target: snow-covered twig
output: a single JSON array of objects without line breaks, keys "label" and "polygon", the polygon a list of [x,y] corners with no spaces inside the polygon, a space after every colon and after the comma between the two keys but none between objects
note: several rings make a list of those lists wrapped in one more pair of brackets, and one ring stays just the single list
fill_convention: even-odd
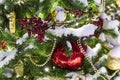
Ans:
[{"label": "snow-covered twig", "polygon": [[0,68],[7,64],[8,64],[11,59],[15,59],[14,58],[16,55],[17,49],[15,49],[13,50],[8,52],[4,52],[0,53]]},{"label": "snow-covered twig", "polygon": [[86,53],[87,54],[89,58],[91,58],[95,56],[97,56],[98,53],[101,49],[102,48],[100,43],[97,43],[95,47],[93,48],[92,49],[89,45],[87,50]]},{"label": "snow-covered twig", "polygon": [[48,32],[53,33],[51,34],[55,35],[59,37],[62,37],[64,35],[65,36],[72,35],[78,37],[86,37],[84,36],[88,37],[94,34],[94,33],[97,28],[98,27],[92,24],[88,24],[86,25],[85,25],[80,28],[75,29],[73,28],[66,28],[62,26],[60,27],[55,27],[55,29],[48,29]]},{"label": "snow-covered twig", "polygon": [[[68,73],[64,76],[67,77],[67,80],[79,80],[80,79],[85,80],[85,76],[77,72],[72,72]],[[69,78],[72,77],[71,79]]]},{"label": "snow-covered twig", "polygon": [[34,43],[29,43],[29,45],[23,50],[31,49],[35,49],[36,47],[35,48]]},{"label": "snow-covered twig", "polygon": [[26,41],[26,38],[28,38],[28,33],[26,33],[22,36],[23,37],[19,39],[16,41],[16,45],[17,44],[23,45],[21,44]]}]

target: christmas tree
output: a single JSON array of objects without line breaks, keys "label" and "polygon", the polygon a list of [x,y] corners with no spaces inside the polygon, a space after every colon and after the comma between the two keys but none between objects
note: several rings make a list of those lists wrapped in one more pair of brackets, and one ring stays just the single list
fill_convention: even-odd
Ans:
[{"label": "christmas tree", "polygon": [[120,0],[0,0],[0,80],[120,80],[120,54],[119,49],[120,51],[120,21],[119,23],[120,17]]}]

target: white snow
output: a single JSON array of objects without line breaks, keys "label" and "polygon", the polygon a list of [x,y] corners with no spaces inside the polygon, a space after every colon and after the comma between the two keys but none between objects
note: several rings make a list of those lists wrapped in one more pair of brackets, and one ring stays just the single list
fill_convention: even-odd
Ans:
[{"label": "white snow", "polygon": [[114,29],[119,26],[119,21],[117,20],[106,20],[108,21],[104,21],[103,25],[103,29],[107,30],[110,29]]},{"label": "white snow", "polygon": [[107,42],[108,42],[114,46],[116,46],[120,45],[120,34],[118,26],[119,26],[120,22],[117,20],[104,20],[103,27],[103,29],[107,30],[112,29],[114,30],[115,34],[119,35],[115,38],[111,38],[113,37],[106,36]]},{"label": "white snow", "polygon": [[86,79],[84,80],[93,80],[93,75],[89,74],[86,74]]},{"label": "white snow", "polygon": [[67,77],[71,77],[75,75],[80,75],[80,73],[76,72],[71,72],[69,73],[68,73],[64,76]]},{"label": "white snow", "polygon": [[57,13],[55,17],[55,21],[62,22],[64,21],[66,17],[65,10],[65,9],[59,6],[58,6],[54,9],[58,12]]},{"label": "white snow", "polygon": [[78,26],[80,24],[78,22],[74,25]]},{"label": "white snow", "polygon": [[95,0],[93,1],[97,4],[95,5],[100,5],[101,4],[101,0]]},{"label": "white snow", "polygon": [[56,16],[55,21],[63,22],[65,20],[66,16],[66,15],[64,11],[58,11],[57,15]]},{"label": "white snow", "polygon": [[45,0],[39,0],[40,4],[41,3]]},{"label": "white snow", "polygon": [[107,73],[107,69],[105,67],[101,67],[99,70],[101,74]]},{"label": "white snow", "polygon": [[114,46],[112,47],[120,45],[117,40],[111,37],[107,37],[107,43],[108,41],[110,45],[108,46]]},{"label": "white snow", "polygon": [[8,78],[12,78],[13,74],[13,69],[9,68],[5,68],[5,71],[3,75],[7,77]]},{"label": "white snow", "polygon": [[106,37],[104,33],[103,32],[99,35],[99,39],[103,42],[106,41]]},{"label": "white snow", "polygon": [[[4,7],[5,11],[6,10],[8,9],[8,5],[5,4]],[[7,17],[9,16],[7,15],[6,15]]]},{"label": "white snow", "polygon": [[88,6],[88,4],[87,0],[79,0],[80,2],[84,4],[84,6]]},{"label": "white snow", "polygon": [[120,17],[120,10],[117,10],[116,15],[117,13]]},{"label": "white snow", "polygon": [[92,49],[94,53],[98,53],[101,49],[102,47],[100,43],[97,43],[95,47]]},{"label": "white snow", "polygon": [[97,54],[93,52],[92,47],[91,49],[88,45],[86,53],[91,59],[94,55],[95,57]]},{"label": "white snow", "polygon": [[120,80],[120,76],[117,76],[113,79],[116,80]]},{"label": "white snow", "polygon": [[18,1],[14,3],[20,5],[25,3],[23,2],[25,1],[20,0],[16,0]]},{"label": "white snow", "polygon": [[120,58],[120,46],[117,46],[115,47],[111,50],[109,54],[111,57]]},{"label": "white snow", "polygon": [[[72,72],[68,73],[64,76],[67,77],[67,80],[81,80],[79,79],[85,80],[85,76],[77,72]],[[68,77],[73,77],[71,79]]]},{"label": "white snow", "polygon": [[112,21],[114,18],[115,20],[115,13],[110,13]]},{"label": "white snow", "polygon": [[0,68],[7,64],[8,64],[11,59],[15,59],[14,58],[16,55],[17,49],[15,49],[13,50],[8,52],[4,52],[0,53]]},{"label": "white snow", "polygon": [[110,16],[105,13],[101,13],[100,17],[104,20],[111,20],[111,16]]},{"label": "white snow", "polygon": [[93,49],[88,46],[86,53],[90,58],[91,58],[97,55],[99,50],[101,50],[101,48],[102,48],[100,43],[97,43],[95,47]]},{"label": "white snow", "polygon": [[32,43],[31,43],[23,50],[31,49],[35,48],[34,44]]},{"label": "white snow", "polygon": [[59,6],[58,6],[54,9],[57,11],[65,11],[65,9]]},{"label": "white snow", "polygon": [[7,0],[0,0],[0,4],[2,4]]},{"label": "white snow", "polygon": [[12,73],[7,73],[3,75],[6,76],[8,78],[12,78]]},{"label": "white snow", "polygon": [[21,38],[16,41],[16,45],[17,44],[23,45],[21,44],[26,41],[26,38],[28,38],[28,33],[25,33],[22,38]]},{"label": "white snow", "polygon": [[72,50],[72,46],[70,42],[68,41],[66,41],[67,45],[70,50]]},{"label": "white snow", "polygon": [[117,42],[120,46],[120,33],[116,39]]},{"label": "white snow", "polygon": [[108,56],[109,55],[104,55],[106,54],[102,55],[102,57],[100,57],[99,61],[97,61],[94,65],[98,68],[100,68],[102,63],[106,60],[107,60]]},{"label": "white snow", "polygon": [[98,27],[92,24],[88,24],[86,25],[85,25],[80,28],[75,29],[73,28],[67,28],[60,26],[62,27],[55,27],[55,29],[48,29],[48,31],[52,33],[54,35],[59,36],[57,37],[62,37],[63,35],[66,36],[72,34],[74,36],[78,37],[82,37],[86,36],[89,37],[89,36],[94,34],[94,33],[97,28]]}]

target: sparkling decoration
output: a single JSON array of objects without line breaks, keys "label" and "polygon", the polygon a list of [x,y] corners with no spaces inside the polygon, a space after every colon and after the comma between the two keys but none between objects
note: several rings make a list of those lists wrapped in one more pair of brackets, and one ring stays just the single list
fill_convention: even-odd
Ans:
[{"label": "sparkling decoration", "polygon": [[16,24],[16,15],[14,11],[10,13],[9,18],[9,28],[11,33],[15,33],[15,29],[16,25],[15,22]]},{"label": "sparkling decoration", "polygon": [[48,73],[49,71],[50,73],[50,71],[49,67],[46,67],[45,66],[44,71]]},{"label": "sparkling decoration", "polygon": [[116,46],[118,47],[114,47],[109,53],[108,56],[107,67],[112,70],[116,70],[120,69],[120,54],[119,49],[120,51],[120,46]]},{"label": "sparkling decoration", "polygon": [[15,69],[16,77],[22,77],[24,72],[24,62],[23,64],[22,60],[19,60],[17,64],[15,64],[14,71]]},{"label": "sparkling decoration", "polygon": [[52,60],[54,64],[62,68],[73,69],[77,69],[82,65],[84,58],[84,54],[87,48],[87,46],[83,44],[82,45],[83,48],[79,48],[79,47],[76,42],[75,42],[71,40],[69,42],[71,43],[73,52],[72,52],[70,57],[67,57],[65,50],[65,44],[61,43],[59,43],[59,46],[58,44],[54,51],[52,56]]}]

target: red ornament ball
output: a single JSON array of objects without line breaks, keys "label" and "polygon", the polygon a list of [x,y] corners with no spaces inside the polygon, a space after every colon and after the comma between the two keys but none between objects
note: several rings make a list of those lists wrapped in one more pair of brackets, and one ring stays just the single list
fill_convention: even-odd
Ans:
[{"label": "red ornament ball", "polygon": [[[65,48],[65,44],[60,43],[58,46],[57,44],[57,46],[53,53],[52,58],[53,63],[58,66],[62,68],[73,69],[78,69],[82,64],[85,56],[84,55],[84,54],[79,47],[77,43],[77,42],[72,41],[68,41],[71,43],[72,48],[72,52],[70,57],[69,58],[66,54]],[[86,53],[87,47],[87,46],[83,44],[82,47]]]},{"label": "red ornament ball", "polygon": [[1,48],[4,49],[6,48],[6,43],[3,39],[1,42]]}]

